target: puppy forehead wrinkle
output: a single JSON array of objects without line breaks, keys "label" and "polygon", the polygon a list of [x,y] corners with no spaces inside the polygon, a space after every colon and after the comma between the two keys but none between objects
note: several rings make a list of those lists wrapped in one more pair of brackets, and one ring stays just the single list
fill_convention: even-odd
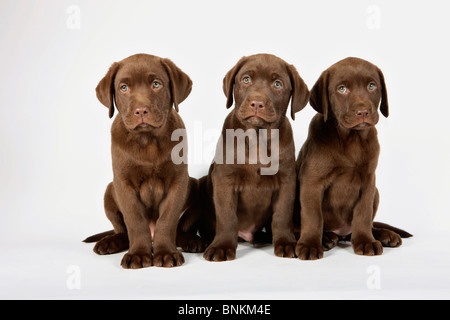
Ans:
[{"label": "puppy forehead wrinkle", "polygon": [[166,82],[169,80],[166,74],[165,70],[156,66],[150,66],[144,65],[144,66],[137,64],[133,64],[131,65],[127,65],[119,71],[116,77],[116,83],[124,82],[130,85],[133,83],[146,83],[151,80],[158,78]]},{"label": "puppy forehead wrinkle", "polygon": [[120,76],[116,77],[116,83],[122,83],[122,82],[127,84],[131,84],[133,81],[132,77],[127,76],[129,75],[125,75],[120,77],[118,77]]},{"label": "puppy forehead wrinkle", "polygon": [[354,84],[366,86],[370,81],[374,81],[379,84],[380,82],[378,74],[375,70],[371,70],[367,68],[356,68],[350,67],[348,68],[344,68],[333,73],[331,77],[333,81],[329,81],[331,86],[341,85],[342,84],[348,86]]},{"label": "puppy forehead wrinkle", "polygon": [[240,80],[240,78],[244,75],[248,75],[252,77],[254,77],[257,72],[257,68],[248,68],[242,67],[240,71],[236,74],[236,80]]},{"label": "puppy forehead wrinkle", "polygon": [[248,67],[243,67],[237,76],[237,80],[244,75],[248,75],[252,77],[256,77],[265,78],[271,81],[277,79],[281,79],[285,80],[289,78],[288,74],[284,70],[284,69],[280,67],[276,67],[270,64],[259,64],[254,66]]},{"label": "puppy forehead wrinkle", "polygon": [[287,73],[281,73],[277,71],[271,73],[271,79],[273,80],[282,79],[280,80],[285,80],[289,78],[289,77]]}]

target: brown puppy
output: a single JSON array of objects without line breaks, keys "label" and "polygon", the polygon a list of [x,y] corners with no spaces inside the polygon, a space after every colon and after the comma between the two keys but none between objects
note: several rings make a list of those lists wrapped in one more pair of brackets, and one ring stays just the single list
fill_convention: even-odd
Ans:
[{"label": "brown puppy", "polygon": [[[227,117],[223,125],[222,138],[217,149],[215,161],[211,166],[208,176],[201,179],[201,187],[206,199],[213,199],[208,204],[207,200],[202,203],[208,222],[201,232],[209,246],[204,253],[205,259],[211,261],[222,261],[235,259],[238,238],[253,242],[256,235],[265,227],[272,229],[275,254],[279,256],[294,257],[296,239],[293,233],[293,208],[295,196],[295,150],[291,126],[286,116],[288,105],[292,97],[291,116],[305,107],[309,97],[309,91],[293,65],[288,64],[280,58],[265,53],[242,58],[226,75],[223,82],[223,89],[227,99],[227,108],[231,107],[235,98],[235,107]],[[266,160],[263,154],[270,155],[271,161]],[[233,134],[237,136],[238,141],[236,146]]]},{"label": "brown puppy", "polygon": [[383,116],[388,117],[389,111],[386,87],[383,74],[379,68],[369,62],[355,58],[348,58],[335,64],[323,73],[311,91],[310,103],[318,113],[311,122],[308,137],[300,152],[297,162],[298,177],[300,185],[301,227],[300,237],[295,252],[301,260],[323,258],[323,246],[327,249],[334,247],[338,241],[350,235],[355,253],[361,255],[380,255],[383,251],[382,246],[397,247],[402,243],[399,233],[404,237],[412,236],[403,231],[383,224],[373,223],[379,201],[379,194],[375,184],[375,175],[380,149],[375,126],[379,122],[378,106]]},{"label": "brown puppy", "polygon": [[[114,178],[107,188],[104,199],[105,211],[115,230],[88,238],[85,242],[98,241],[93,251],[99,254],[110,254],[129,249],[121,264],[123,268],[142,268],[154,265],[168,267],[178,266],[184,263],[184,258],[176,246],[176,235],[179,218],[186,208],[190,189],[196,187],[196,181],[188,177],[187,164],[174,164],[171,158],[171,151],[178,142],[170,140],[175,129],[184,129],[183,121],[173,107],[178,111],[178,105],[186,99],[192,89],[192,83],[189,77],[170,60],[139,53],[112,65],[105,77],[101,80],[96,89],[97,96],[101,103],[109,109],[109,117],[113,117],[116,104],[119,114],[114,120],[111,131],[112,137],[112,158]],[[201,247],[201,241],[198,239],[194,252]]]}]

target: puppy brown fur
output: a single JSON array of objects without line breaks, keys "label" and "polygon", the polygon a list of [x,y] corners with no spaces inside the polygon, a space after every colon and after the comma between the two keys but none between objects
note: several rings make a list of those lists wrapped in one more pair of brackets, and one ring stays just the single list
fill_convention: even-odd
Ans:
[{"label": "puppy brown fur", "polygon": [[355,253],[362,255],[380,255],[383,251],[383,246],[396,247],[402,244],[401,236],[406,237],[412,236],[406,232],[381,223],[373,223],[379,203],[379,195],[375,182],[375,175],[380,149],[375,126],[379,120],[378,108],[384,116],[388,117],[389,109],[386,86],[383,74],[379,68],[369,62],[355,58],[348,58],[337,63],[323,72],[311,91],[310,103],[318,113],[311,122],[308,137],[300,152],[297,162],[298,178],[300,187],[301,227],[300,237],[296,249],[296,253],[300,259],[311,260],[323,257],[323,248],[330,249],[335,246],[340,239],[344,239],[351,234],[351,239]]},{"label": "puppy brown fur", "polygon": [[[288,64],[280,58],[265,53],[242,58],[226,75],[223,82],[223,87],[227,100],[227,109],[232,106],[235,98],[235,107],[227,117],[223,125],[222,136],[225,140],[227,129],[247,131],[251,129],[258,134],[267,129],[267,142],[259,137],[256,145],[250,143],[247,137],[245,141],[245,163],[239,164],[237,160],[243,153],[239,153],[237,145],[233,142],[228,149],[225,142],[217,149],[216,162],[212,164],[208,176],[200,180],[200,187],[205,200],[201,203],[208,222],[201,228],[202,236],[209,245],[204,254],[205,259],[211,261],[222,261],[235,259],[238,237],[251,242],[258,241],[263,227],[272,232],[276,256],[293,257],[296,241],[293,231],[293,211],[296,184],[295,173],[295,150],[292,129],[285,113],[292,98],[291,116],[305,107],[310,96],[306,85],[299,75],[294,66]],[[262,163],[259,155],[256,162],[251,163],[249,156],[267,145],[269,154],[276,152],[273,144],[276,132],[279,137],[279,168],[272,174],[265,175],[261,173],[271,165]],[[223,155],[224,163],[218,163],[217,154]],[[225,160],[231,152],[233,160],[231,164]]]},{"label": "puppy brown fur", "polygon": [[[105,214],[114,226],[114,232],[108,232],[88,238],[86,242],[98,241],[95,246],[94,251],[99,254],[110,254],[130,249],[121,262],[123,268],[142,268],[154,265],[168,267],[178,266],[184,263],[183,255],[177,250],[176,241],[178,223],[190,200],[191,190],[197,188],[197,181],[189,177],[186,164],[173,164],[171,157],[171,151],[178,141],[171,141],[171,135],[174,130],[184,128],[183,121],[176,111],[179,104],[185,100],[191,91],[192,83],[189,77],[170,60],[144,54],[138,54],[113,64],[96,89],[97,96],[101,103],[109,109],[109,116],[113,117],[116,106],[119,113],[113,123],[111,131],[112,141],[112,160],[114,179],[107,187],[104,199]],[[182,217],[189,225],[183,225],[178,229],[184,238],[195,222],[189,217]],[[202,250],[202,244],[193,231],[189,237],[195,240],[195,246],[191,244],[192,251]]]}]

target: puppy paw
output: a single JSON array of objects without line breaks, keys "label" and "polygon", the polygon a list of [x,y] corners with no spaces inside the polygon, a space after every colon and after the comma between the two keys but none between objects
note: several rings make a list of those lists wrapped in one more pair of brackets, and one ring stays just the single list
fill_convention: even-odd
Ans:
[{"label": "puppy paw", "polygon": [[183,265],[185,261],[183,256],[181,252],[177,251],[172,252],[162,250],[164,251],[155,252],[154,257],[154,266],[167,268],[176,267]]},{"label": "puppy paw", "polygon": [[216,246],[212,244],[205,250],[203,257],[208,261],[212,261],[219,262],[234,260],[236,257],[236,247],[231,245],[229,246],[225,245],[221,246]]},{"label": "puppy paw", "polygon": [[302,260],[317,260],[323,258],[324,251],[321,243],[309,243],[299,242],[296,247],[296,248],[295,252],[298,258]]},{"label": "puppy paw", "polygon": [[183,252],[196,253],[203,252],[204,250],[204,246],[202,241],[200,237],[196,235],[188,233],[182,233],[177,236],[177,246],[182,248]]},{"label": "puppy paw", "polygon": [[380,228],[375,229],[374,227],[373,234],[374,238],[379,241],[380,241],[383,247],[389,247],[393,248],[396,247],[400,247],[402,244],[402,239],[401,239],[400,235],[393,231],[381,228]]},{"label": "puppy paw", "polygon": [[109,236],[107,236],[98,241],[94,247],[93,251],[100,255],[105,255],[112,254],[127,250],[129,247],[128,235],[122,233],[120,234],[116,234]]},{"label": "puppy paw", "polygon": [[355,254],[359,255],[372,256],[381,255],[383,252],[383,247],[380,241],[376,240],[374,241],[368,240],[366,241],[355,241],[353,242],[353,246]]},{"label": "puppy paw", "polygon": [[296,243],[294,242],[279,242],[275,244],[274,245],[274,252],[277,257],[291,258],[295,258],[296,257],[295,253]]},{"label": "puppy paw", "polygon": [[339,236],[332,232],[324,232],[322,240],[323,249],[326,251],[330,250],[336,246],[337,246],[338,243],[340,239]]},{"label": "puppy paw", "polygon": [[121,264],[121,266],[125,269],[138,269],[142,268],[151,267],[153,263],[151,253],[127,253],[123,258]]}]

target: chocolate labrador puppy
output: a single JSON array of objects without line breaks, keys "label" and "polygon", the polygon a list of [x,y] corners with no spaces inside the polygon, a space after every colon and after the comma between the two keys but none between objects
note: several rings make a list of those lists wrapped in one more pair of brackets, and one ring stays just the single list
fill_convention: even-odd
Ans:
[{"label": "chocolate labrador puppy", "polygon": [[[171,151],[178,141],[172,141],[171,137],[174,130],[185,128],[182,119],[177,113],[179,104],[185,100],[191,91],[192,83],[189,77],[170,60],[146,54],[136,54],[112,65],[105,77],[101,80],[96,89],[97,96],[101,103],[109,109],[109,117],[113,117],[116,105],[119,114],[113,122],[111,131],[112,145],[113,182],[109,184],[105,192],[104,203],[106,215],[114,227],[114,231],[90,237],[84,242],[97,242],[94,251],[99,254],[110,254],[129,249],[123,258],[121,264],[123,268],[142,268],[154,265],[168,267],[179,266],[184,263],[183,255],[177,250],[176,241],[177,228],[180,217],[187,207],[191,189],[196,187],[197,182],[188,176],[187,163],[174,164],[171,158]],[[192,238],[197,241],[192,251],[201,250],[201,241],[193,233]],[[182,226],[180,230],[189,232],[189,226]],[[187,217],[183,217],[185,221],[193,222]]]},{"label": "chocolate labrador puppy", "polygon": [[285,114],[292,97],[291,116],[305,107],[309,98],[308,88],[294,67],[276,56],[265,54],[259,54],[242,58],[226,75],[223,82],[223,89],[227,99],[227,109],[232,106],[235,98],[235,107],[226,118],[216,153],[215,161],[211,166],[208,176],[201,179],[201,190],[205,198],[202,204],[207,220],[206,226],[201,229],[202,237],[209,245],[205,251],[204,258],[210,261],[223,261],[235,259],[238,238],[251,242],[257,241],[264,226],[273,233],[273,241],[276,255],[282,257],[294,257],[296,239],[293,232],[293,211],[296,184],[295,171],[295,150],[291,125]]},{"label": "chocolate labrador puppy", "polygon": [[380,149],[375,126],[379,120],[378,107],[383,116],[388,117],[389,111],[386,87],[383,74],[379,68],[369,62],[355,58],[348,58],[332,66],[323,73],[311,91],[310,105],[319,113],[311,120],[308,137],[300,152],[297,162],[298,178],[300,186],[301,227],[300,236],[296,249],[297,256],[304,260],[313,260],[323,257],[323,248],[330,249],[335,246],[340,239],[344,239],[351,234],[351,240],[355,253],[361,255],[382,255],[383,246],[394,247],[400,246],[402,242],[401,237],[411,237],[407,232],[379,223],[373,222],[379,203],[379,195],[375,182],[375,175]]}]

